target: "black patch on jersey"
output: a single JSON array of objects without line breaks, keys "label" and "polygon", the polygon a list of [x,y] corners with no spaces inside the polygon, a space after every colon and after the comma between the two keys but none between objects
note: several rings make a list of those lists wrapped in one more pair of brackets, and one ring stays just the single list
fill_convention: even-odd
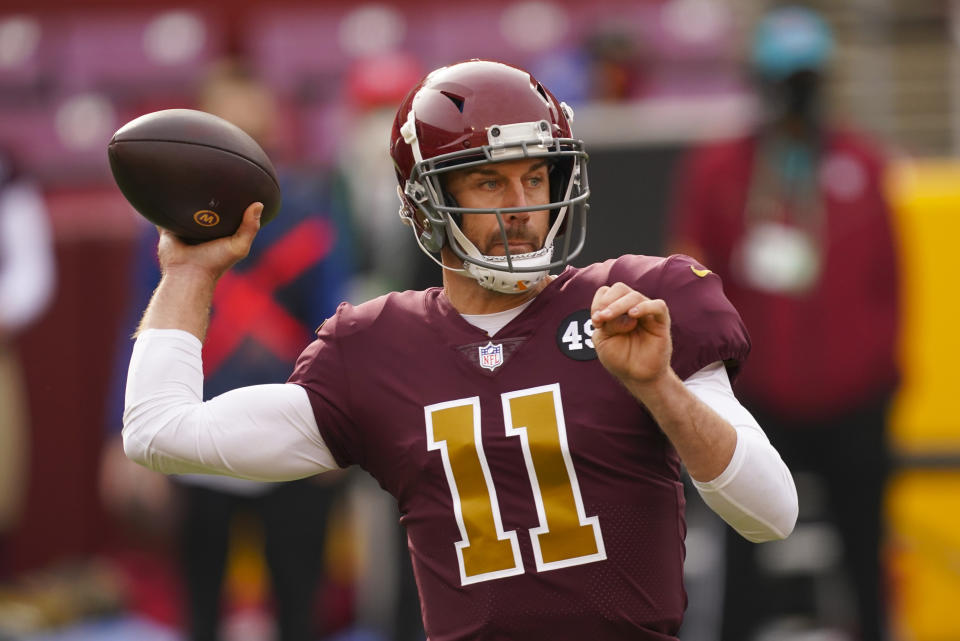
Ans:
[{"label": "black patch on jersey", "polygon": [[594,329],[588,308],[574,312],[566,317],[559,325],[556,335],[557,344],[561,352],[569,358],[580,361],[587,361],[596,359],[597,355],[591,339]]}]

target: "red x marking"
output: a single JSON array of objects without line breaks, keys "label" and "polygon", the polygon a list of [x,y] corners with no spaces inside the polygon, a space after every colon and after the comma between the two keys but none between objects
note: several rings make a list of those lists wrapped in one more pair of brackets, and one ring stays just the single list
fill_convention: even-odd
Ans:
[{"label": "red x marking", "polygon": [[204,375],[208,376],[215,372],[243,339],[248,336],[255,339],[279,358],[291,361],[296,358],[304,346],[304,336],[310,335],[310,329],[287,312],[274,298],[275,291],[295,278],[324,258],[330,251],[335,241],[336,233],[330,222],[318,217],[313,217],[292,229],[265,252],[254,267],[243,272],[227,271],[218,283],[213,302],[214,311],[203,350]]}]

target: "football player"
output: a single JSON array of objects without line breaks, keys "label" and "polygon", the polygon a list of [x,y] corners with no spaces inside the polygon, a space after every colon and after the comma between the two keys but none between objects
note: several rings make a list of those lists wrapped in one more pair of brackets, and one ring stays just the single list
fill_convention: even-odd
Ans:
[{"label": "football player", "polygon": [[567,264],[583,248],[589,190],[584,145],[572,135],[573,112],[525,71],[499,62],[474,60],[437,69],[413,88],[398,110],[389,145],[399,178],[400,214],[420,245],[443,269],[443,287],[389,294],[356,306],[343,303],[301,355],[287,384],[240,388],[203,403],[201,348],[217,278],[246,254],[258,230],[259,204],[250,205],[235,236],[189,247],[162,231],[158,250],[164,274],[142,321],[129,369],[123,437],[130,458],[166,473],[209,472],[269,480],[291,479],[352,465],[363,467],[399,501],[421,597],[424,626],[431,641],[578,638],[675,640],[686,603],[683,579],[685,521],[681,469],[685,466],[705,501],[746,539],[758,542],[786,537],[795,523],[798,505],[791,475],[755,420],[735,399],[729,383],[750,351],[747,334],[715,274],[686,256],[628,256],[578,269]]}]

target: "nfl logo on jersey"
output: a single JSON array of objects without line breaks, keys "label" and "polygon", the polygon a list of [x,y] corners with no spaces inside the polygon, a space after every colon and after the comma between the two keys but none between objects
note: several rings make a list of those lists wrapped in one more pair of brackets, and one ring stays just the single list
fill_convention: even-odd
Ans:
[{"label": "nfl logo on jersey", "polygon": [[479,353],[479,361],[481,366],[492,371],[503,364],[503,348],[502,344],[493,345],[492,341],[485,346],[478,347]]}]

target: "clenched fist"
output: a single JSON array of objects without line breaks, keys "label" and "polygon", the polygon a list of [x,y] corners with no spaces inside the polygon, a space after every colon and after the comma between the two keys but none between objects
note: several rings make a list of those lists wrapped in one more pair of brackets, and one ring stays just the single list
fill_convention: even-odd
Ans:
[{"label": "clenched fist", "polygon": [[650,299],[620,281],[610,286],[602,286],[596,292],[591,307],[591,318],[596,329],[592,337],[599,359],[606,369],[630,388],[655,382],[669,372],[672,347],[670,332],[670,316],[666,303],[660,299]]}]

